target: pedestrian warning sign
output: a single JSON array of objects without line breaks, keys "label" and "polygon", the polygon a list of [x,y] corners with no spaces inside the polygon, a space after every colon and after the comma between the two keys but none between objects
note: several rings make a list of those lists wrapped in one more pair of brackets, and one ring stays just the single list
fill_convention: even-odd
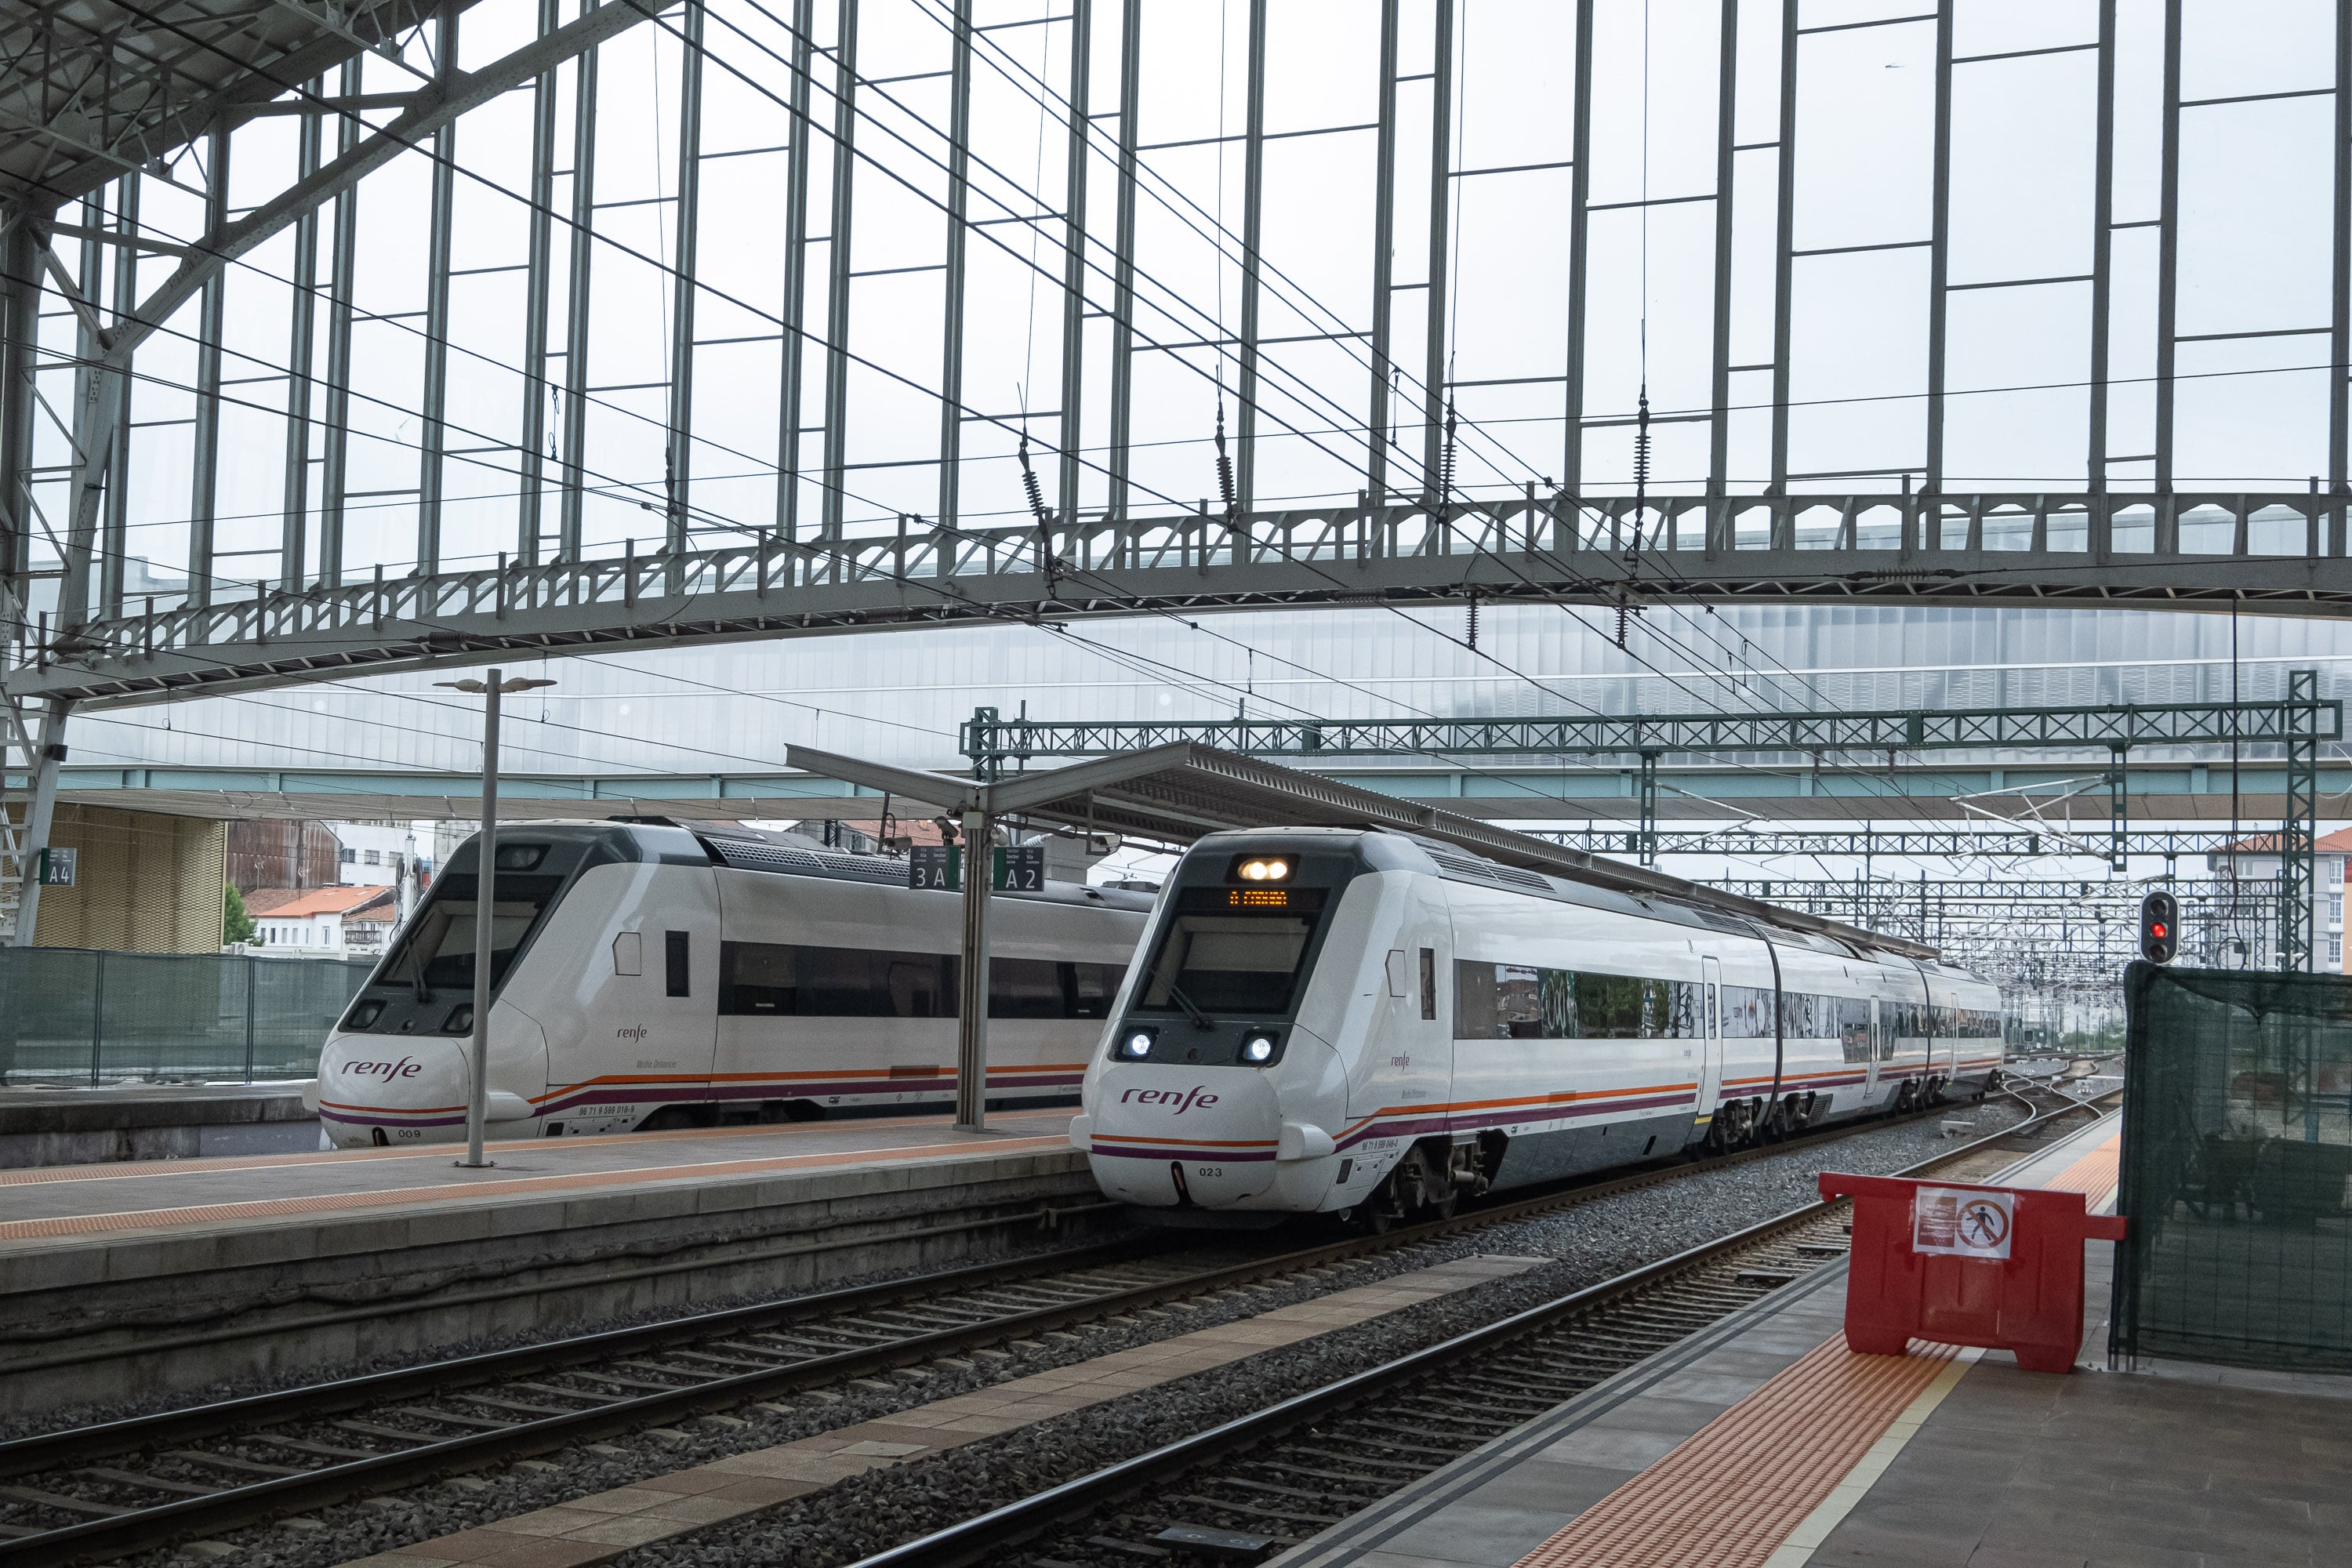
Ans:
[{"label": "pedestrian warning sign", "polygon": [[1999,1259],[2010,1258],[2014,1227],[2015,1194],[2005,1191],[1920,1186],[1915,1192],[1913,1249],[1916,1253]]}]

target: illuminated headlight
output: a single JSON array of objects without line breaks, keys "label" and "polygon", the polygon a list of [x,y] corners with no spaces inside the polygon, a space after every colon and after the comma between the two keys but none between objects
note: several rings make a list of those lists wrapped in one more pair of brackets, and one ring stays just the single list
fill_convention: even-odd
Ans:
[{"label": "illuminated headlight", "polygon": [[1263,1063],[1271,1059],[1275,1053],[1276,1043],[1273,1036],[1262,1033],[1254,1033],[1244,1037],[1242,1046],[1242,1054],[1244,1060],[1254,1063]]},{"label": "illuminated headlight", "polygon": [[1237,875],[1242,879],[1256,882],[1278,881],[1286,879],[1290,870],[1289,861],[1278,858],[1255,858],[1243,861],[1237,868]]},{"label": "illuminated headlight", "polygon": [[1122,1056],[1133,1059],[1142,1059],[1150,1056],[1156,1036],[1150,1030],[1136,1030],[1128,1035],[1120,1043],[1119,1051]]}]

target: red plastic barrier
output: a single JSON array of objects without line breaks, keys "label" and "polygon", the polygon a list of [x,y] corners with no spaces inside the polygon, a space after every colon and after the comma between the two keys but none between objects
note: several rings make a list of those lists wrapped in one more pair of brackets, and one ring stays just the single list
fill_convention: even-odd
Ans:
[{"label": "red plastic barrier", "polygon": [[2083,1194],[1824,1173],[1817,1180],[1824,1201],[1848,1195],[1855,1200],[1844,1335],[1855,1353],[1901,1355],[1912,1338],[2011,1351],[2023,1369],[2053,1373],[2071,1372],[2083,1329],[2084,1240],[2125,1238],[2125,1218],[2087,1215]]}]

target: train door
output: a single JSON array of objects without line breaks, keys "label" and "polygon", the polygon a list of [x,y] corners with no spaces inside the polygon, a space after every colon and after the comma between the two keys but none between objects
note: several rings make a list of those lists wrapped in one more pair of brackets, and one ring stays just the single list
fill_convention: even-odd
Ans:
[{"label": "train door", "polygon": [[1722,1070],[1722,1018],[1720,960],[1714,955],[1701,957],[1705,1022],[1702,1030],[1695,1115],[1711,1118],[1717,1106]]},{"label": "train door", "polygon": [[1895,1030],[1895,1007],[1882,998],[1871,1001],[1872,1021],[1868,1035],[1867,1061],[1860,1103],[1866,1108],[1876,1102],[1880,1070],[1879,1064],[1889,1053],[1888,1047]]}]

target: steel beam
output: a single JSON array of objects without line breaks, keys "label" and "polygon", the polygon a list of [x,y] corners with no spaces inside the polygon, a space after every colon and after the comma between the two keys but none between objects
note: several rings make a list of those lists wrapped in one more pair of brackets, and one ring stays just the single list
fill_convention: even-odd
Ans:
[{"label": "steel beam", "polygon": [[[278,586],[284,592],[299,592],[307,583],[310,525],[309,482],[312,441],[311,409],[318,299],[319,214],[313,208],[296,222],[288,362],[288,411],[281,500],[282,510]],[[298,178],[311,175],[321,163],[323,126],[318,114],[305,114],[299,121],[297,153]],[[101,587],[101,614],[120,614],[119,591]],[[121,500],[121,485],[109,484],[109,510]],[[324,79],[313,79],[309,90],[323,95]],[[110,526],[105,536],[110,544],[115,531]],[[104,563],[109,572],[116,570],[110,559]],[[117,421],[127,431],[127,416]]]},{"label": "steel beam", "polygon": [[[1727,468],[1731,320],[1733,293],[1734,220],[1737,177],[1736,129],[1738,68],[1738,0],[1720,0],[1717,139],[1717,186],[1715,198],[1714,285],[1710,358],[1710,420],[1707,494],[1712,499],[1726,493]],[[1714,549],[1714,518],[1706,519],[1707,549]]]},{"label": "steel beam", "polygon": [[679,94],[674,292],[671,328],[672,364],[665,460],[665,549],[675,558],[681,557],[690,545],[689,529],[697,285],[697,258],[701,132],[704,0],[686,0],[680,24],[683,45]]},{"label": "steel beam", "polygon": [[859,0],[838,0],[835,87],[834,153],[830,187],[831,207],[827,239],[828,276],[823,431],[823,538],[839,540],[845,519],[849,354],[848,337],[852,296],[852,247],[853,195],[856,164],[855,147]]},{"label": "steel beam", "polygon": [[1369,389],[1365,478],[1368,500],[1383,505],[1391,499],[1389,463],[1393,414],[1391,404],[1393,355],[1393,292],[1400,0],[1381,0],[1371,267],[1370,382]]},{"label": "steel beam", "polygon": [[[1866,859],[1885,856],[1921,858],[2110,858],[2110,839],[2095,832],[2071,832],[2061,823],[2036,830],[1859,828],[1843,831],[1811,827],[1666,831],[1656,834],[1656,854],[1731,857],[1832,856]],[[2223,830],[2174,830],[2127,829],[2122,837],[2126,855],[2147,858],[2222,854],[2241,837]],[[1592,854],[1637,855],[1635,833],[1622,828],[1590,827],[1573,830],[1530,830],[1530,835]]]},{"label": "steel beam", "polygon": [[[196,334],[192,475],[186,568],[190,596],[197,605],[207,604],[216,595],[214,570],[225,288],[220,268],[208,268],[193,293],[200,296]],[[116,433],[110,423],[77,418],[77,477],[71,515],[72,532],[80,533],[85,514],[95,520],[98,494]],[[227,226],[230,138],[226,126],[217,126],[207,138],[205,224],[207,234],[222,232]],[[88,560],[67,562],[65,569],[83,585],[79,605],[60,601],[58,618],[59,629],[79,623],[87,608]],[[138,331],[135,322],[120,322],[114,329],[119,340]],[[106,368],[126,371],[129,357],[126,353]]]},{"label": "steel beam", "polygon": [[1118,521],[1128,516],[1132,439],[1132,374],[1134,331],[1136,222],[1137,218],[1141,0],[1124,0],[1121,30],[1118,181],[1111,335],[1107,516]]},{"label": "steel beam", "polygon": [[[1953,45],[1955,0],[1937,0],[1935,16],[1931,189],[1924,490],[1928,498],[1939,497],[1943,485],[1949,237]],[[1929,547],[1940,547],[1941,505],[1932,498],[1926,504]]]},{"label": "steel beam", "polygon": [[1093,0],[1071,0],[1070,84],[1066,100],[1068,153],[1064,208],[1065,257],[1061,368],[1059,458],[1056,494],[1063,520],[1075,522],[1080,507],[1083,444],[1085,289],[1087,262],[1087,222]]},{"label": "steel beam", "polygon": [[959,520],[961,449],[969,194],[970,128],[973,32],[972,0],[956,0],[950,65],[950,111],[947,154],[947,191],[938,516],[951,527]]},{"label": "steel beam", "polygon": [[[316,580],[322,588],[339,585],[343,579],[350,431],[349,418],[352,339],[356,310],[356,260],[359,194],[354,181],[333,195],[327,331],[327,362],[320,481],[320,531]],[[362,127],[355,117],[341,117],[338,126],[337,158],[348,157],[357,145]],[[341,68],[340,88],[344,96],[356,95],[362,75],[359,61],[350,61]]]},{"label": "steel beam", "polygon": [[[798,539],[803,423],[810,158],[814,133],[811,105],[814,65],[814,0],[794,0],[790,139],[788,158],[782,288],[779,418],[777,532],[787,543]],[[955,517],[942,504],[942,520],[951,527]]]},{"label": "steel beam", "polygon": [[[592,47],[580,55],[575,89],[566,310],[565,354],[557,560],[574,561],[582,554],[586,489],[585,451],[590,359],[590,301],[594,280],[593,252],[599,58]],[[578,0],[584,12],[596,0]]]},{"label": "steel beam", "polygon": [[1423,378],[1423,426],[1422,494],[1425,506],[1444,505],[1449,499],[1437,493],[1443,440],[1447,374],[1446,302],[1450,292],[1447,244],[1451,226],[1452,118],[1454,83],[1455,0],[1435,0],[1427,283],[1425,302],[1426,331]]},{"label": "steel beam", "polygon": [[2334,557],[2347,553],[2347,495],[2352,493],[2352,6],[2340,0],[2336,8],[2334,153],[2331,232],[2333,238],[2330,343],[2329,479],[2330,508],[2326,552]]},{"label": "steel beam", "polygon": [[[121,614],[130,544],[130,442],[127,436],[112,444],[105,483],[105,516],[100,534],[98,571],[100,614],[110,616]],[[138,232],[142,177],[134,172],[115,183],[116,233],[127,237]],[[116,320],[127,315],[136,305],[137,269],[129,253],[118,258],[112,272],[111,311]],[[118,429],[129,431],[134,394],[133,380],[126,376],[113,378],[115,405],[110,415]],[[302,341],[306,413],[308,396],[307,374],[311,348],[306,336]]]},{"label": "steel beam", "polygon": [[[1571,158],[1567,292],[1567,333],[1564,370],[1564,408],[1561,487],[1572,504],[1581,497],[1586,342],[1585,327],[1589,245],[1591,69],[1593,0],[1577,0],[1572,86]],[[1571,510],[1567,526],[1571,538],[1581,530]]]},{"label": "steel beam", "polygon": [[[1263,226],[1266,0],[1249,0],[1246,49],[1241,295],[1236,394],[1237,407],[1235,490],[1237,508],[1244,515],[1255,507],[1255,447],[1258,418],[1260,335],[1261,244]],[[1441,11],[1450,0],[1440,0]]]},{"label": "steel beam", "polygon": [[[550,384],[547,377],[552,264],[557,94],[556,72],[542,71],[533,85],[532,142],[523,351],[523,405],[520,424],[516,559],[529,565],[541,560],[546,544],[543,535]],[[544,37],[560,24],[559,0],[538,0],[538,32]]]},{"label": "steel beam", "polygon": [[2181,102],[2182,0],[2164,0],[2162,67],[2154,443],[2154,487],[2160,496],[2173,489],[2173,468],[2179,273],[2179,149]]},{"label": "steel beam", "polygon": [[[1049,523],[1043,531],[1058,575],[1050,592],[1037,570],[1036,522],[945,529],[930,523],[859,540],[764,540],[688,552],[676,573],[620,558],[547,563],[502,580],[495,571],[459,572],[110,619],[79,628],[41,659],[0,677],[5,692],[121,700],[398,668],[415,660],[612,644],[667,644],[796,633],[1185,611],[1444,604],[1612,604],[1629,572],[1615,552],[1580,552],[1573,572],[1528,542],[1550,516],[1549,500],[1460,506],[1444,539],[1431,547],[1418,505],[1346,507],[1256,512],[1244,520],[1254,543],[1250,560],[1231,560],[1224,520],[1194,514]],[[1944,550],[1893,569],[1886,551],[1798,532],[1799,516],[1895,507],[1896,497],[1742,498],[1713,504],[1704,495],[1649,499],[1668,517],[1751,506],[1785,542],[1780,548],[1653,553],[1649,572],[1670,570],[1677,595],[1699,602],[2132,606],[2352,617],[2352,567],[2343,558],[2204,554],[2126,556],[2099,567],[2079,551]],[[2083,512],[2094,498],[2079,495],[1949,497],[1972,514]],[[2222,508],[2326,506],[2326,499],[2292,491],[2283,496],[2178,497]],[[1622,516],[1632,498],[1584,497],[1587,508]],[[2142,509],[2155,497],[2109,497],[2116,505]]]},{"label": "steel beam", "polygon": [[1192,721],[1047,721],[1022,718],[967,723],[961,742],[964,754],[990,766],[1045,757],[1111,754],[1186,741],[1249,755],[1326,758],[1372,755],[1506,756],[1640,755],[1651,778],[1663,753],[1780,752],[1885,752],[1984,748],[2124,750],[2133,745],[2223,742],[2235,736],[2312,747],[2342,735],[2342,700],[2319,699],[2315,670],[2297,670],[2285,700],[2080,707],[2000,706],[1966,709],[1855,711],[1579,715],[1528,720],[1391,721],[1230,719]]},{"label": "steel beam", "polygon": [[[2312,900],[2317,800],[2317,758],[2321,736],[2298,724],[2285,733],[2287,807],[2280,834],[2279,917],[2279,967],[2287,973],[2310,970],[2314,948]],[[2287,705],[2318,702],[2317,671],[2299,668],[2289,672]]]},{"label": "steel beam", "polygon": [[2086,487],[2095,496],[2106,489],[2108,441],[2108,373],[2111,319],[2116,87],[2116,0],[2099,0],[2095,74],[2094,174],[2091,244]]},{"label": "steel beam", "polygon": [[1785,495],[1788,487],[1794,228],[1794,196],[1797,96],[1800,43],[1798,0],[1781,0],[1779,120],[1777,151],[1776,227],[1773,296],[1774,321],[1771,401],[1770,468],[1768,494]]}]

